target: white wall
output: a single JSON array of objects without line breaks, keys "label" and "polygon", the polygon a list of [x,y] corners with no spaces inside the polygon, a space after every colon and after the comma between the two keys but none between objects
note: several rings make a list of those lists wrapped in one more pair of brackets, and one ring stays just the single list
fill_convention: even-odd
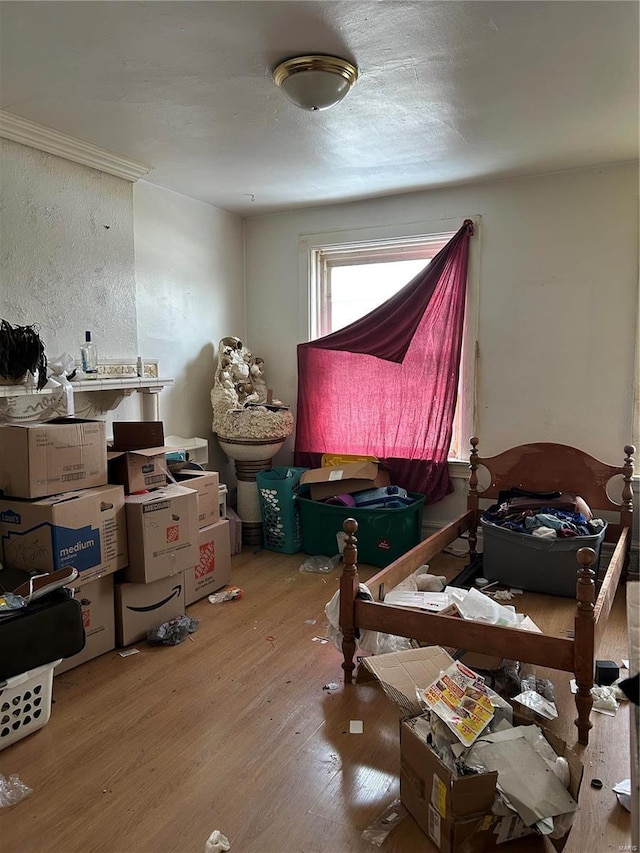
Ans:
[{"label": "white wall", "polygon": [[[142,357],[158,360],[160,376],[175,378],[175,384],[160,393],[160,410],[166,433],[211,438],[210,392],[214,369],[213,355],[220,337],[229,333],[245,336],[245,307],[243,283],[243,222],[239,217],[144,182],[136,184],[15,143],[2,140],[0,247],[0,316],[15,324],[39,323],[48,358],[66,351],[77,357],[85,329],[92,329],[101,360]],[[106,419],[140,418],[140,398],[134,394]],[[224,458],[210,441],[210,462],[224,468]]]},{"label": "white wall", "polygon": [[[243,222],[239,217],[179,194],[139,181],[134,188],[135,234],[135,266],[137,290],[139,352],[144,358],[159,359],[161,375],[175,378],[175,384],[161,392],[161,412],[166,434],[211,438],[212,415],[210,397],[214,371],[214,357],[219,339],[229,333],[244,337],[243,238]],[[210,458],[221,462],[217,445],[210,442]]]},{"label": "white wall", "polygon": [[78,358],[85,330],[92,330],[100,358],[124,358],[136,355],[136,311],[134,262],[132,185],[127,181],[10,141],[0,139],[1,166],[0,175],[0,316],[12,323],[23,325],[39,322],[47,356],[52,359],[65,351]]},{"label": "white wall", "polygon": [[[471,185],[349,204],[328,206],[248,219],[246,227],[247,342],[265,358],[269,382],[281,399],[296,403],[296,344],[306,339],[307,284],[300,272],[299,234],[387,227],[397,234],[412,222],[481,216],[481,226],[472,243],[479,267],[479,358],[477,431],[482,454],[490,455],[518,443],[544,440],[572,444],[610,463],[622,462],[622,447],[632,438],[632,392],[638,294],[638,164],[627,164],[510,181]],[[289,444],[281,453],[280,464],[288,464]],[[345,386],[345,393],[358,395],[358,389]]]}]

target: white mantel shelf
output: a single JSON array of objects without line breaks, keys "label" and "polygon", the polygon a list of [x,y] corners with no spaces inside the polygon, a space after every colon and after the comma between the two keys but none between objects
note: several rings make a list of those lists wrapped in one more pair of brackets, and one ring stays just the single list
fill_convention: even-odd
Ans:
[{"label": "white mantel shelf", "polygon": [[[105,377],[100,379],[76,381],[70,382],[75,392],[118,391],[128,392],[138,391],[147,392],[159,391],[166,386],[173,384],[174,380],[170,378],[133,378]],[[26,385],[0,385],[0,398],[28,396],[37,396],[52,394],[63,394],[62,386],[55,388],[45,388],[39,391],[34,386]]]},{"label": "white mantel shelf", "polygon": [[[74,407],[76,416],[88,418],[100,417],[117,408],[124,399],[135,392],[141,394],[143,420],[160,420],[158,397],[162,389],[174,383],[173,378],[111,376],[100,373],[100,378],[72,381]],[[74,409],[69,409],[64,387],[45,388],[38,391],[35,385],[0,385],[0,423],[21,423],[42,420],[57,416],[64,416]]]}]

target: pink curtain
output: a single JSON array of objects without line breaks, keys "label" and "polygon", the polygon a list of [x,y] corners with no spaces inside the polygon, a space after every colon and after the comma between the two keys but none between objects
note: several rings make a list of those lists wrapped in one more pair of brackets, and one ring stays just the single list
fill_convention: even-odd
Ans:
[{"label": "pink curtain", "polygon": [[427,495],[427,503],[433,503],[452,491],[447,464],[457,393],[461,354],[469,244],[474,225],[467,219],[461,228],[425,269],[392,298],[353,324],[323,338],[298,345],[298,392],[295,465],[318,468],[322,453],[372,455],[389,465],[393,484]]}]

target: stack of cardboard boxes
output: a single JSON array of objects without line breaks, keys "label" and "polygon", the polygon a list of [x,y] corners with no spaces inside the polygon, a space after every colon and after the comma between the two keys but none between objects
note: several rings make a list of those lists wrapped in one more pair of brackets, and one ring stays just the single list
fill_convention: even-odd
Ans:
[{"label": "stack of cardboard boxes", "polygon": [[187,471],[175,482],[167,469],[161,422],[114,425],[114,448],[108,454],[104,422],[62,418],[43,423],[0,426],[0,558],[6,567],[29,572],[46,572],[73,565],[80,575],[74,583],[76,597],[82,605],[87,642],[83,651],[58,666],[56,675],[112,649],[144,638],[148,630],[184,612],[186,606],[229,582],[231,565],[228,522],[219,518],[218,472]]}]

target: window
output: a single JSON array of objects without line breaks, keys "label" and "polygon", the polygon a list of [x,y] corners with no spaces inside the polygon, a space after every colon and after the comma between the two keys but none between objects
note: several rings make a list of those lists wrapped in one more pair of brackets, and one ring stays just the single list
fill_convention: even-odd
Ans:
[{"label": "window", "polygon": [[[308,252],[309,294],[309,340],[325,336],[346,326],[373,310],[392,296],[418,274],[454,235],[453,231],[403,238],[371,240],[361,242],[337,243],[321,245],[322,235],[304,238],[300,248]],[[475,338],[475,315],[470,317],[470,304],[476,304],[468,295],[462,361],[452,439],[449,457],[454,460],[468,459],[468,440],[473,431]],[[467,289],[471,288],[471,274]]]}]

